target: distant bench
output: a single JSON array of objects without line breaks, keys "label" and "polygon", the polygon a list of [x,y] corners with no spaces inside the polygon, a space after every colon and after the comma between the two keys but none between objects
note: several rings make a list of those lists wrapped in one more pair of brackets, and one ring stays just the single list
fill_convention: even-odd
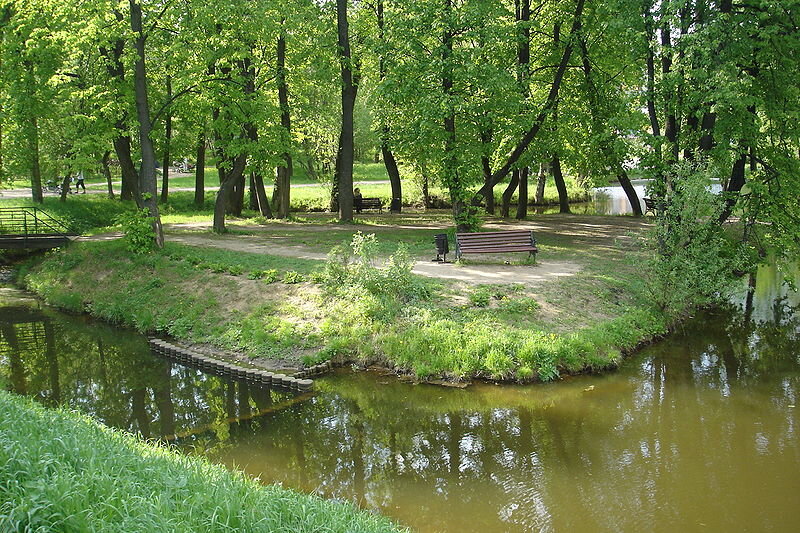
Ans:
[{"label": "distant bench", "polygon": [[663,211],[665,206],[663,198],[655,198],[643,197],[645,205],[645,214],[651,212],[656,215],[657,215],[659,211]]},{"label": "distant bench", "polygon": [[360,207],[357,211],[369,209],[377,210],[378,212],[382,212],[383,207],[382,202],[380,198],[362,198]]},{"label": "distant bench", "polygon": [[534,256],[538,251],[532,230],[510,230],[508,231],[469,233],[456,233],[456,258],[459,259],[464,253],[492,253],[515,252],[529,252],[529,256]]}]

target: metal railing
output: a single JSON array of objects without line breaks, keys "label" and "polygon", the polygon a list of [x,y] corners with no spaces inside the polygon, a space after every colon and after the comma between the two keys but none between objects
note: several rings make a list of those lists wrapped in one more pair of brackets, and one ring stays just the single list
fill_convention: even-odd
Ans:
[{"label": "metal railing", "polygon": [[22,239],[24,248],[29,239],[54,238],[67,238],[76,234],[59,221],[37,207],[10,207],[8,208],[0,208],[0,239],[16,238]]}]

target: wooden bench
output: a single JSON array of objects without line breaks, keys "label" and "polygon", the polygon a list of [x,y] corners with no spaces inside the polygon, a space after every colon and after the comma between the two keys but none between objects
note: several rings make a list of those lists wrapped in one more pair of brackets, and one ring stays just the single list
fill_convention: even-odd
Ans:
[{"label": "wooden bench", "polygon": [[362,198],[360,206],[355,205],[357,212],[361,212],[362,210],[371,209],[376,210],[381,213],[383,208],[381,198]]},{"label": "wooden bench", "polygon": [[529,256],[534,256],[538,251],[532,230],[509,230],[508,231],[469,233],[456,233],[456,258],[459,259],[464,253],[492,253],[515,252],[529,252]]},{"label": "wooden bench", "polygon": [[663,211],[664,205],[663,199],[657,198],[653,198],[643,197],[645,205],[645,210],[644,214],[650,212],[657,216],[659,211]]}]

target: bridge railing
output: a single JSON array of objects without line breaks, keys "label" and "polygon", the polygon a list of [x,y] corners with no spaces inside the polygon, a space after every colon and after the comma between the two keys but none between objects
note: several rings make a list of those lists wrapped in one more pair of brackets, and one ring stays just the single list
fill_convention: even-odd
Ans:
[{"label": "bridge railing", "polygon": [[0,234],[33,235],[55,235],[66,236],[74,234],[61,222],[40,209],[35,207],[11,207],[7,208],[0,208]]}]

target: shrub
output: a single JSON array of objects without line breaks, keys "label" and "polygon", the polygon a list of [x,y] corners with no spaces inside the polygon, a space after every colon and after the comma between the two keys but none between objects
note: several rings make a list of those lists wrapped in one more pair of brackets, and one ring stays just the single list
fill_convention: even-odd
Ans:
[{"label": "shrub", "polygon": [[290,284],[295,284],[303,282],[306,280],[305,276],[295,271],[287,271],[284,275],[283,279],[283,283]]},{"label": "shrub", "polygon": [[332,249],[320,278],[323,285],[332,293],[336,293],[356,288],[356,293],[367,293],[377,296],[384,296],[405,301],[427,298],[430,294],[428,287],[411,273],[414,262],[402,244],[397,249],[389,258],[383,267],[374,265],[378,244],[374,234],[365,235],[359,232],[354,234],[350,245],[338,245]]},{"label": "shrub", "polygon": [[710,176],[708,167],[685,165],[675,166],[673,178],[674,190],[664,197],[664,208],[656,218],[656,224],[648,239],[647,243],[654,252],[646,268],[648,289],[654,302],[667,314],[680,314],[692,307],[707,305],[723,299],[735,280],[731,273],[737,270],[746,271],[751,269],[745,248],[728,239],[722,227],[717,221],[724,205],[717,196],[710,191]]},{"label": "shrub", "polygon": [[144,254],[155,250],[155,233],[152,225],[154,218],[150,217],[147,209],[138,209],[121,214],[117,217],[115,222],[121,227],[124,234],[124,240],[129,251],[136,254]]}]

